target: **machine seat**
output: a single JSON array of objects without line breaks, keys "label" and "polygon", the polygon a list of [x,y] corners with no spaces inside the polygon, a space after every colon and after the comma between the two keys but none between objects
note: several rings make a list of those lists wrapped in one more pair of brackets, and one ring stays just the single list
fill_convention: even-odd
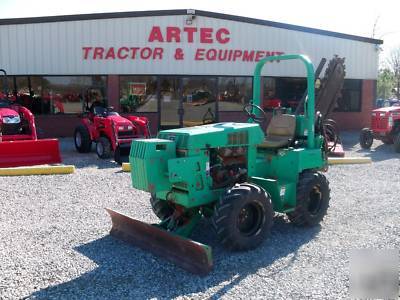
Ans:
[{"label": "machine seat", "polygon": [[284,114],[278,114],[273,116],[266,130],[266,137],[263,143],[257,146],[263,148],[279,148],[288,146],[293,140],[295,136],[296,123],[296,119],[294,115]]}]

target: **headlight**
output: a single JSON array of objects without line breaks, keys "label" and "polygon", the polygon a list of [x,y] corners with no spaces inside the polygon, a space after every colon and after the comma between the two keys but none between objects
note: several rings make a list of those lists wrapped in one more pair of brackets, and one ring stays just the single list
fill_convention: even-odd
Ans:
[{"label": "headlight", "polygon": [[128,131],[133,129],[133,126],[129,125],[127,126],[118,126],[118,131]]},{"label": "headlight", "polygon": [[8,124],[17,124],[21,122],[19,121],[21,121],[19,116],[5,116],[3,119],[3,123]]}]

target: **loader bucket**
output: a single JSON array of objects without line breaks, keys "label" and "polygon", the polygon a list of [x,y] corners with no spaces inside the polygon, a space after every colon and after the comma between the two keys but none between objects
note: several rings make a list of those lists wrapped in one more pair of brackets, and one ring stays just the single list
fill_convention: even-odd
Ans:
[{"label": "loader bucket", "polygon": [[10,167],[27,166],[60,163],[61,159],[58,140],[56,139],[43,139],[39,140],[30,140],[8,141],[4,141],[0,142],[0,167]]},{"label": "loader bucket", "polygon": [[147,224],[131,218],[118,212],[106,208],[112,220],[112,227],[110,234],[115,237],[156,255],[164,258],[184,269],[192,273],[203,276],[209,273],[212,268],[212,260],[211,247],[170,233],[154,225]]}]

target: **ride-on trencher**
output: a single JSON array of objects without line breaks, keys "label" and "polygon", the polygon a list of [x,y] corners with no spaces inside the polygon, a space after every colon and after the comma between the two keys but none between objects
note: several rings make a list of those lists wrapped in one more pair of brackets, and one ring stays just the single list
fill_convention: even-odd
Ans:
[{"label": "ride-on trencher", "polygon": [[60,163],[61,159],[59,148],[59,144],[57,139],[37,139],[35,122],[33,114],[25,107],[19,104],[14,100],[9,99],[9,92],[7,86],[7,75],[4,69],[0,69],[3,74],[4,82],[4,89],[3,94],[0,90],[0,166],[1,168]]},{"label": "ride-on trencher", "polygon": [[[133,187],[150,192],[153,211],[162,221],[156,225],[146,224],[117,212],[107,209],[113,221],[112,235],[164,257],[189,271],[203,275],[208,273],[213,265],[210,247],[189,239],[191,232],[201,218],[209,218],[223,246],[231,250],[248,250],[259,246],[269,234],[273,223],[274,211],[286,214],[291,222],[300,226],[314,226],[321,222],[328,209],[330,197],[329,182],[321,172],[327,170],[327,162],[321,117],[316,117],[314,109],[314,68],[308,57],[301,55],[284,55],[266,58],[257,63],[254,73],[253,101],[245,107],[249,117],[249,123],[221,123],[178,129],[160,131],[155,139],[133,140],[130,154],[131,174]],[[264,119],[264,112],[260,107],[260,73],[266,62],[298,59],[306,66],[308,95],[304,104],[304,112],[298,115],[278,113],[273,116],[265,134],[258,123]]]}]

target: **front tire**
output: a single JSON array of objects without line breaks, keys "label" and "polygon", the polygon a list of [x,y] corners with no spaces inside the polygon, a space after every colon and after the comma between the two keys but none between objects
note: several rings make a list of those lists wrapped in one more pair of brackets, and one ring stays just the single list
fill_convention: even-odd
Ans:
[{"label": "front tire", "polygon": [[87,153],[91,151],[91,145],[92,143],[88,129],[83,125],[80,125],[75,129],[74,134],[74,141],[76,150],[80,153]]},{"label": "front tire", "polygon": [[290,221],[298,226],[314,226],[320,223],[326,214],[329,206],[330,194],[329,182],[324,175],[318,172],[305,172],[300,174],[299,181],[297,185],[297,195],[296,199],[297,201],[295,210],[287,214]]},{"label": "front tire", "polygon": [[117,164],[122,165],[122,161],[120,148],[121,147],[117,146],[114,152],[114,160]]},{"label": "front tire", "polygon": [[373,143],[373,136],[372,131],[368,128],[363,128],[360,134],[359,140],[360,146],[364,149],[370,149]]},{"label": "front tire", "polygon": [[151,195],[150,202],[152,209],[156,216],[162,221],[166,219],[172,215],[174,211],[173,207],[170,206],[167,201],[161,200],[156,198],[155,195]]},{"label": "front tire", "polygon": [[98,140],[96,144],[96,152],[99,158],[104,159],[110,158],[112,150],[111,149],[111,144],[108,138],[107,137],[101,136]]},{"label": "front tire", "polygon": [[269,234],[273,223],[273,208],[270,197],[264,190],[256,185],[248,183],[242,183],[234,186],[226,191],[215,206],[214,213],[211,221],[221,243],[226,249],[237,251],[243,251],[253,249],[260,245]]},{"label": "front tire", "polygon": [[383,137],[381,140],[384,144],[389,145],[394,143],[394,141],[392,137]]}]

